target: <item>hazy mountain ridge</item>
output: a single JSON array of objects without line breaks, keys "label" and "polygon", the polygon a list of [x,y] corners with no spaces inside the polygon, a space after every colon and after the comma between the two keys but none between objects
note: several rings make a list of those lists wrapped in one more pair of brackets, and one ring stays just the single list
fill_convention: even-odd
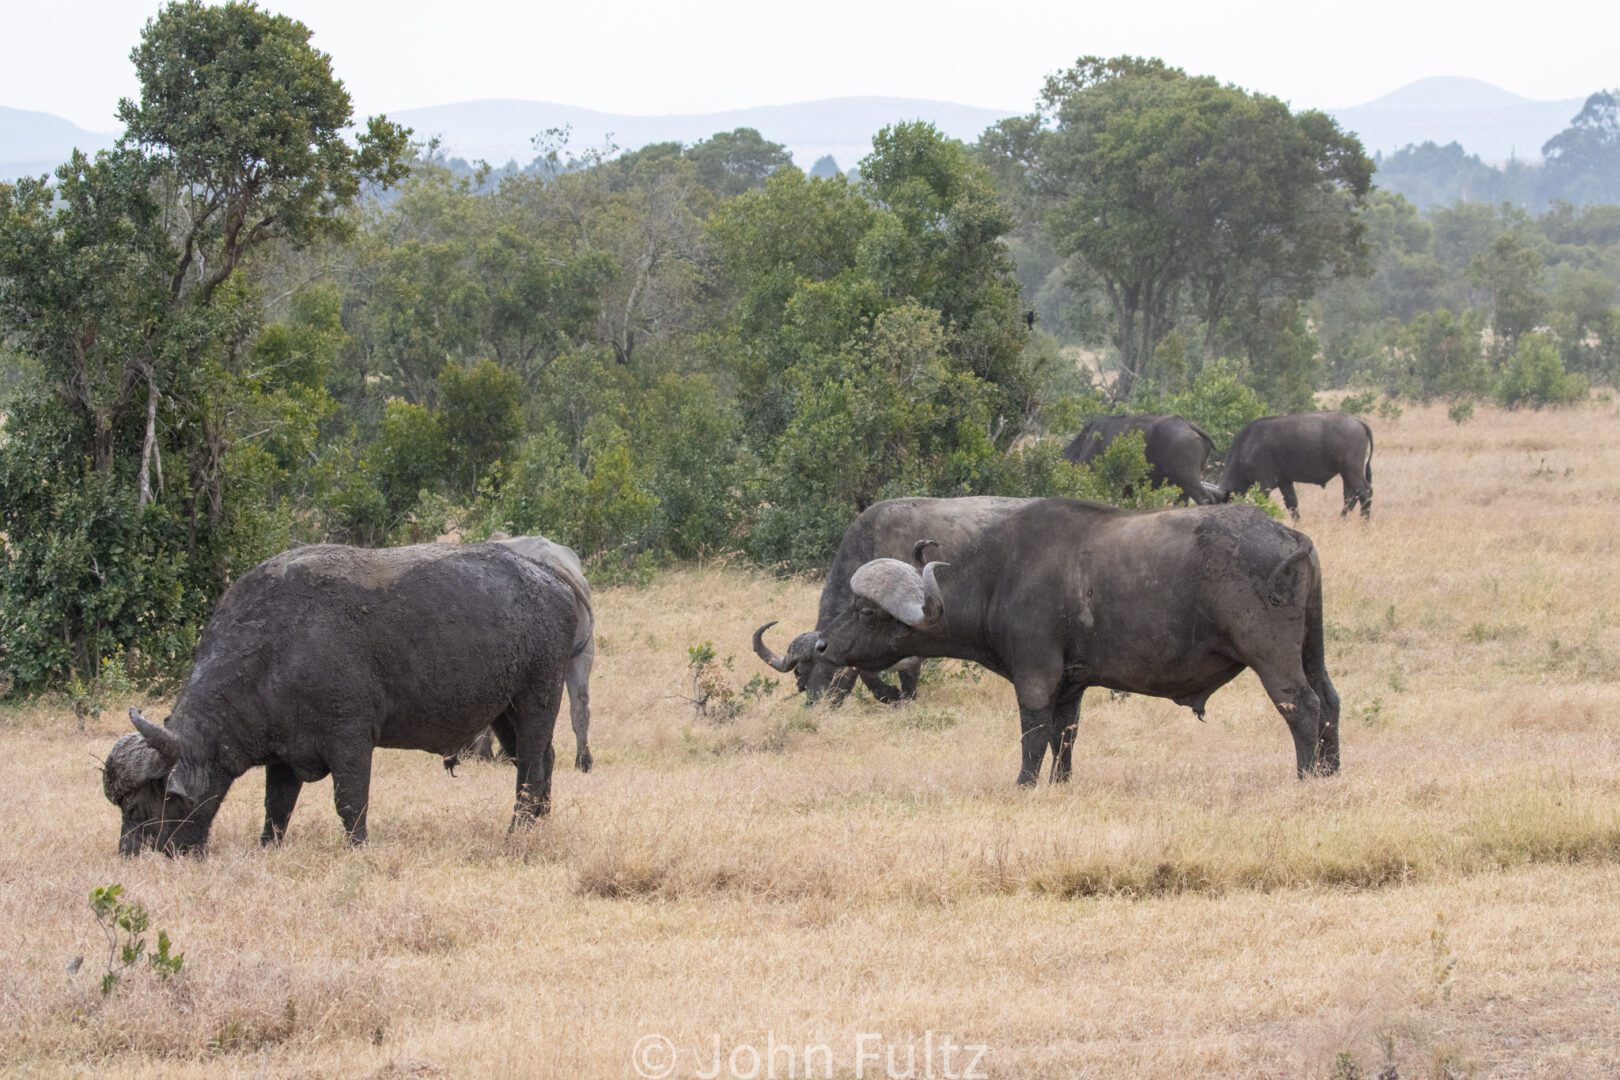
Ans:
[{"label": "hazy mountain ridge", "polygon": [[75,148],[91,153],[111,146],[116,136],[112,134],[91,132],[53,114],[0,106],[0,179],[12,179],[22,176],[48,174],[69,158]]},{"label": "hazy mountain ridge", "polygon": [[889,97],[850,97],[707,113],[642,116],[609,113],[554,103],[495,99],[392,112],[389,117],[414,129],[418,138],[440,137],[446,154],[501,164],[513,159],[523,165],[535,155],[530,139],[550,128],[570,127],[569,148],[576,153],[611,143],[627,150],[665,140],[690,144],[719,132],[747,126],[788,147],[800,167],[807,169],[820,156],[831,153],[845,169],[870,152],[870,139],[880,128],[900,120],[919,119],[931,121],[943,132],[957,138],[975,141],[984,128],[1015,112],[920,99]]},{"label": "hazy mountain ridge", "polygon": [[[722,131],[748,126],[789,148],[799,166],[807,169],[820,156],[830,153],[845,170],[870,151],[870,138],[884,126],[905,119],[927,119],[953,137],[974,141],[987,126],[1017,111],[902,97],[847,97],[706,113],[643,116],[612,113],[556,103],[503,99],[473,101],[391,112],[389,117],[414,129],[418,138],[439,137],[445,154],[502,165],[511,160],[524,165],[534,157],[533,138],[551,128],[571,128],[569,149],[576,153],[613,144],[624,150],[662,141],[692,143]],[[1326,111],[1361,137],[1369,152],[1391,153],[1409,144],[1457,142],[1487,162],[1539,159],[1542,143],[1567,126],[1585,100],[1537,101],[1471,78],[1435,77],[1416,81],[1368,103]],[[0,107],[0,179],[49,172],[77,147],[90,151],[110,146],[115,136],[88,131],[52,114]]]},{"label": "hazy mountain ridge", "polygon": [[1431,141],[1441,145],[1456,142],[1488,163],[1500,163],[1512,158],[1527,161],[1540,160],[1542,144],[1565,128],[1581,109],[1586,97],[1547,102],[1526,98],[1480,80],[1457,77],[1433,77],[1416,81],[1368,103],[1329,111],[1347,129],[1358,133],[1369,153],[1381,152],[1387,155],[1409,145]]}]

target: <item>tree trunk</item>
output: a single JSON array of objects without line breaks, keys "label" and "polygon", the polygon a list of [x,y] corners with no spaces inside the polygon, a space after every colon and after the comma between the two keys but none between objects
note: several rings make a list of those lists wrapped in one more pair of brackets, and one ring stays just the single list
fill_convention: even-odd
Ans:
[{"label": "tree trunk", "polygon": [[149,363],[146,368],[146,377],[148,388],[146,417],[138,479],[138,513],[143,512],[152,499],[151,466],[156,451],[155,430],[155,421],[159,397],[155,370]]}]

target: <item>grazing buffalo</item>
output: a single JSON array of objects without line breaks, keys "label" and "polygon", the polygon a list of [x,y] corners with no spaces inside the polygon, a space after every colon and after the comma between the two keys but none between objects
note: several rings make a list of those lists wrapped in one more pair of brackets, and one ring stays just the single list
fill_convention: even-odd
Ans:
[{"label": "grazing buffalo", "polygon": [[1082,693],[1093,686],[1173,699],[1202,717],[1208,697],[1246,668],[1253,668],[1292,732],[1298,775],[1337,771],[1339,700],[1325,667],[1321,570],[1311,541],[1250,506],[1205,506],[1141,513],[1073,500],[1042,499],[986,528],[973,542],[944,552],[951,562],[931,562],[922,570],[893,558],[868,561],[852,575],[846,606],[824,625],[815,649],[828,662],[875,668],[905,657],[954,657],[979,663],[1014,683],[1023,731],[1019,784],[1035,784],[1047,747],[1053,752],[1052,780],[1068,779]]},{"label": "grazing buffalo", "polygon": [[1211,436],[1198,425],[1178,416],[1144,414],[1132,416],[1102,416],[1091,419],[1064,451],[1064,458],[1085,465],[1105,452],[1115,439],[1132,431],[1140,431],[1144,437],[1146,459],[1150,467],[1149,480],[1154,488],[1171,482],[1182,491],[1184,499],[1200,504],[1210,503],[1215,499],[1203,481],[1204,470],[1215,445]]},{"label": "grazing buffalo", "polygon": [[[1028,499],[985,496],[958,498],[903,498],[876,503],[859,515],[846,531],[829,569],[820,602],[816,628],[824,628],[846,607],[850,594],[850,576],[864,563],[880,557],[911,559],[922,555],[917,541],[929,538],[951,551],[970,542],[988,525],[1029,504]],[[775,622],[760,627],[753,636],[755,652],[778,672],[794,671],[799,690],[813,703],[825,692],[833,705],[840,704],[853,685],[857,673],[878,701],[893,702],[914,696],[920,659],[899,657],[877,666],[832,664],[814,653],[817,631],[808,631],[793,638],[786,655],[777,655],[764,642],[763,635]],[[901,686],[898,692],[879,677],[876,672],[896,667]]]},{"label": "grazing buffalo", "polygon": [[1362,518],[1369,518],[1373,492],[1371,462],[1374,438],[1367,423],[1340,411],[1324,411],[1257,419],[1243,428],[1233,441],[1218,488],[1221,502],[1257,484],[1265,494],[1277,487],[1293,520],[1300,519],[1294,483],[1324,485],[1335,476],[1342,478],[1345,517],[1359,501]]},{"label": "grazing buffalo", "polygon": [[337,811],[351,843],[365,841],[373,750],[381,746],[449,754],[491,724],[516,754],[518,787],[513,826],[549,811],[555,721],[575,634],[575,593],[555,572],[498,543],[472,546],[428,544],[378,551],[326,544],[302,547],[271,558],[245,574],[227,590],[203,633],[191,673],[168,720],[160,727],[130,710],[136,732],[118,739],[104,765],[104,791],[123,812],[120,851],[131,855],[148,845],[172,854],[204,849],[213,817],[234,780],[255,765],[266,768],[265,819],[261,843],[280,841],[303,784],[331,775]]},{"label": "grazing buffalo", "polygon": [[[590,720],[589,683],[594,661],[594,614],[591,590],[578,555],[573,549],[540,536],[511,537],[496,531],[490,539],[550,569],[574,590],[576,621],[574,648],[564,679],[568,693],[572,726],[576,741],[576,769],[589,773],[593,763],[588,743]],[[493,729],[486,729],[458,753],[444,757],[444,767],[453,774],[457,763],[463,758],[494,760],[496,736]],[[502,746],[507,757],[514,757],[512,748]]]}]

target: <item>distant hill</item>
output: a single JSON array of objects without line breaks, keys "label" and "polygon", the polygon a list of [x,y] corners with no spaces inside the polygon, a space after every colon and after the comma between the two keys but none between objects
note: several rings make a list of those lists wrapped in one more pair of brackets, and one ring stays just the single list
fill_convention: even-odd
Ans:
[{"label": "distant hill", "polygon": [[1501,163],[1513,156],[1522,161],[1539,161],[1543,143],[1566,127],[1583,106],[1585,97],[1556,101],[1536,101],[1476,79],[1455,77],[1435,77],[1419,80],[1371,102],[1347,108],[1328,110],[1345,128],[1358,134],[1369,153],[1380,152],[1388,155],[1408,145],[1431,141],[1442,146],[1454,142],[1489,163]]},{"label": "distant hill", "polygon": [[[398,111],[389,117],[414,129],[418,138],[438,136],[447,155],[488,161],[498,167],[509,161],[526,164],[535,156],[531,138],[551,128],[571,127],[570,149],[577,153],[611,142],[625,150],[660,141],[693,142],[740,127],[754,127],[766,138],[786,145],[805,170],[826,154],[846,170],[870,151],[870,139],[880,128],[900,120],[927,119],[951,136],[975,141],[985,128],[1015,111],[899,97],[845,97],[819,101],[709,113],[642,116],[610,113],[555,103],[513,100],[484,100]],[[1480,80],[1437,76],[1420,80],[1366,104],[1328,111],[1362,139],[1369,152],[1393,153],[1406,145],[1432,141],[1443,146],[1455,141],[1487,163],[1538,160],[1543,142],[1567,126],[1584,102],[1584,97],[1550,102],[1527,99]],[[53,115],[0,106],[0,179],[51,171],[76,146],[90,151],[110,146],[114,136],[87,131]]]},{"label": "distant hill", "polygon": [[602,146],[608,140],[623,149],[635,149],[653,142],[676,141],[688,144],[737,127],[755,128],[767,139],[786,145],[800,167],[808,170],[817,159],[830,153],[845,170],[871,151],[871,138],[883,127],[901,120],[926,119],[953,137],[974,141],[987,126],[1015,112],[1000,110],[918,99],[883,97],[845,97],[813,102],[711,113],[644,116],[613,114],[553,103],[511,100],[487,100],[391,112],[389,118],[413,128],[418,138],[440,137],[445,153],[470,160],[483,159],[498,167],[511,159],[525,165],[535,156],[530,139],[550,128],[571,127],[570,149],[575,153]]},{"label": "distant hill", "polygon": [[110,147],[115,139],[114,135],[87,131],[62,118],[50,114],[0,106],[0,179],[8,180],[23,176],[48,174],[58,165],[67,160],[76,147],[89,153]]}]

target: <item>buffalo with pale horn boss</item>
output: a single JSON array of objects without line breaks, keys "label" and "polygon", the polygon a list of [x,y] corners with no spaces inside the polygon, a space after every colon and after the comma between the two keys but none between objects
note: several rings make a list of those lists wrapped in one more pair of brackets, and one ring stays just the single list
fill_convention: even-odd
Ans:
[{"label": "buffalo with pale horn boss", "polygon": [[1255,671],[1292,734],[1298,773],[1333,772],[1339,767],[1339,699],[1325,667],[1321,568],[1310,539],[1249,506],[1202,506],[1142,513],[1071,500],[1041,499],[999,521],[922,569],[890,557],[869,561],[852,574],[846,606],[822,626],[815,651],[829,663],[875,669],[904,657],[952,657],[977,663],[1013,682],[1020,712],[1022,752],[1018,783],[1034,784],[1048,749],[1052,755],[1052,780],[1068,779],[1083,692],[1090,686],[1170,699],[1202,716],[1209,696],[1247,668]]},{"label": "buffalo with pale horn boss", "polygon": [[[829,568],[821,596],[816,629],[793,637],[785,653],[777,655],[763,639],[775,621],[756,629],[752,639],[756,654],[776,671],[794,673],[798,689],[813,703],[825,694],[833,705],[841,703],[858,675],[877,700],[890,703],[914,697],[921,659],[899,658],[875,667],[834,665],[813,651],[818,632],[843,610],[850,596],[850,576],[865,563],[877,558],[920,559],[927,554],[918,541],[927,540],[950,550],[972,541],[990,524],[1028,505],[1029,499],[988,496],[954,498],[900,498],[877,503],[863,511],[847,529]],[[880,671],[895,670],[900,684],[898,692],[879,676]]]}]

